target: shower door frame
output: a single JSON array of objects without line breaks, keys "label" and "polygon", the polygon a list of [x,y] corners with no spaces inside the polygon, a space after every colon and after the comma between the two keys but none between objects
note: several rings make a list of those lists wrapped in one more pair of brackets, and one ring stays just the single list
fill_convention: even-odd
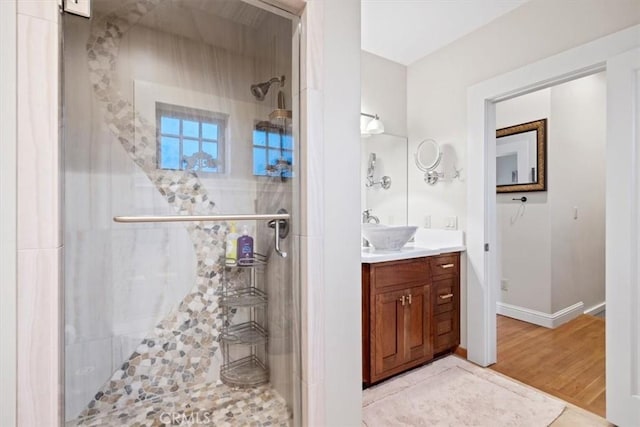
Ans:
[{"label": "shower door frame", "polygon": [[[63,126],[60,103],[62,58],[61,14],[58,1],[21,2],[17,0],[2,1],[2,61],[7,60],[10,71],[3,74],[1,107],[15,112],[15,120],[9,115],[2,118],[12,123],[0,129],[4,152],[10,154],[3,158],[3,173],[16,179],[2,182],[11,188],[1,196],[11,201],[0,217],[3,229],[13,230],[17,241],[2,240],[0,250],[8,254],[6,262],[15,268],[0,272],[3,287],[0,305],[4,316],[16,319],[0,326],[0,336],[9,340],[3,347],[2,367],[3,380],[3,426],[6,415],[7,425],[49,425],[56,420],[58,425],[64,425],[64,289],[62,253],[64,246],[62,235],[62,177],[59,161],[63,143],[59,131]],[[290,19],[295,29],[292,35],[295,48],[292,63],[299,73],[306,69],[300,66],[301,17],[261,0],[242,0],[248,3]],[[11,162],[13,149],[19,152],[21,147],[36,148],[38,158],[45,161],[38,170],[34,161],[25,167],[4,168],[4,161]],[[29,246],[22,242],[33,236],[26,226],[34,223],[46,224],[52,240]],[[297,97],[303,76],[298,73],[293,98],[297,103],[292,107],[297,115],[298,149],[305,139],[299,132],[302,128],[301,97]],[[28,133],[36,123],[49,125],[47,137],[36,140]],[[39,257],[36,264],[16,263],[21,252]],[[37,195],[46,188],[37,187],[42,181],[55,190],[43,200],[37,200]],[[294,206],[301,210],[298,187],[294,192]],[[299,285],[299,265],[294,266],[294,287]],[[17,187],[26,184],[30,186],[25,194],[17,192]],[[39,374],[37,390],[32,386],[35,374]],[[300,382],[300,372],[295,372],[295,380]],[[18,206],[22,207],[16,224]],[[18,160],[14,160],[14,166],[19,166]],[[38,56],[39,61],[29,61]],[[35,178],[36,188],[31,186]]]}]

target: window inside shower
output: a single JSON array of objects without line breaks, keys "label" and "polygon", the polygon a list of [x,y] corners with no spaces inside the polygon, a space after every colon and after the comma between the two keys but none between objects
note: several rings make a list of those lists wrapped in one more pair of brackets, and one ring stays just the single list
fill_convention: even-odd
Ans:
[{"label": "window inside shower", "polygon": [[[158,425],[200,420],[201,425],[263,425],[299,425],[300,415],[298,285],[294,273],[298,255],[292,243],[297,231],[296,177],[297,124],[291,119],[299,65],[292,62],[297,44],[297,19],[238,0],[94,0],[91,20],[67,14],[63,19],[63,87],[65,314],[65,420],[68,425]],[[245,229],[254,240],[254,255],[242,265],[229,260],[228,243]],[[275,222],[250,216],[275,214],[283,209],[289,214],[289,234],[280,232],[276,251]],[[191,216],[214,217],[225,214],[237,219],[194,221]],[[183,222],[162,222],[168,215],[188,218]]]},{"label": "window inside shower", "polygon": [[180,106],[156,103],[157,155],[159,168],[177,170],[196,170],[201,172],[218,173],[224,173],[225,136],[227,117],[223,114],[210,111],[198,110]]}]

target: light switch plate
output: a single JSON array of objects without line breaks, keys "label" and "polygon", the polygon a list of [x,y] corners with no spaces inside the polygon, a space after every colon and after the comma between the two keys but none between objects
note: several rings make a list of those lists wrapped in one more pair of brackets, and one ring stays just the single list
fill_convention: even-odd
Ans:
[{"label": "light switch plate", "polygon": [[447,229],[451,229],[456,230],[458,226],[457,221],[457,216],[453,216],[449,217],[446,217],[445,220],[445,228]]},{"label": "light switch plate", "polygon": [[81,16],[85,17],[90,18],[91,14],[91,0],[64,0],[64,11],[70,13]]}]

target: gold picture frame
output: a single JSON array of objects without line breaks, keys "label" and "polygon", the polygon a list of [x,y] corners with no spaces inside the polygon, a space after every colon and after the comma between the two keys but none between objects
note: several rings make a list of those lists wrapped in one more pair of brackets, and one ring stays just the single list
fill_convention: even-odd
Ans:
[{"label": "gold picture frame", "polygon": [[[496,146],[498,146],[500,137],[504,137],[527,133],[535,131],[535,152],[536,166],[530,168],[531,177],[530,182],[515,184],[496,184],[497,193],[530,192],[541,191],[547,191],[546,168],[547,122],[546,118],[496,130]],[[500,179],[500,172],[497,166],[497,183]],[[498,155],[496,152],[496,163],[498,159]],[[517,179],[517,169],[514,173]]]}]

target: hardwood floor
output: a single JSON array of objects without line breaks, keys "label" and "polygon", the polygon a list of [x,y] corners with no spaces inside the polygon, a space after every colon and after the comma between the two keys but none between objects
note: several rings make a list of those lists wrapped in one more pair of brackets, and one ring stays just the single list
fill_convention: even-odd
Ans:
[{"label": "hardwood floor", "polygon": [[498,350],[497,363],[489,368],[569,402],[603,417],[605,416],[605,320],[589,315],[582,315],[577,318],[555,329],[549,329],[503,316],[498,316],[497,321]]}]

